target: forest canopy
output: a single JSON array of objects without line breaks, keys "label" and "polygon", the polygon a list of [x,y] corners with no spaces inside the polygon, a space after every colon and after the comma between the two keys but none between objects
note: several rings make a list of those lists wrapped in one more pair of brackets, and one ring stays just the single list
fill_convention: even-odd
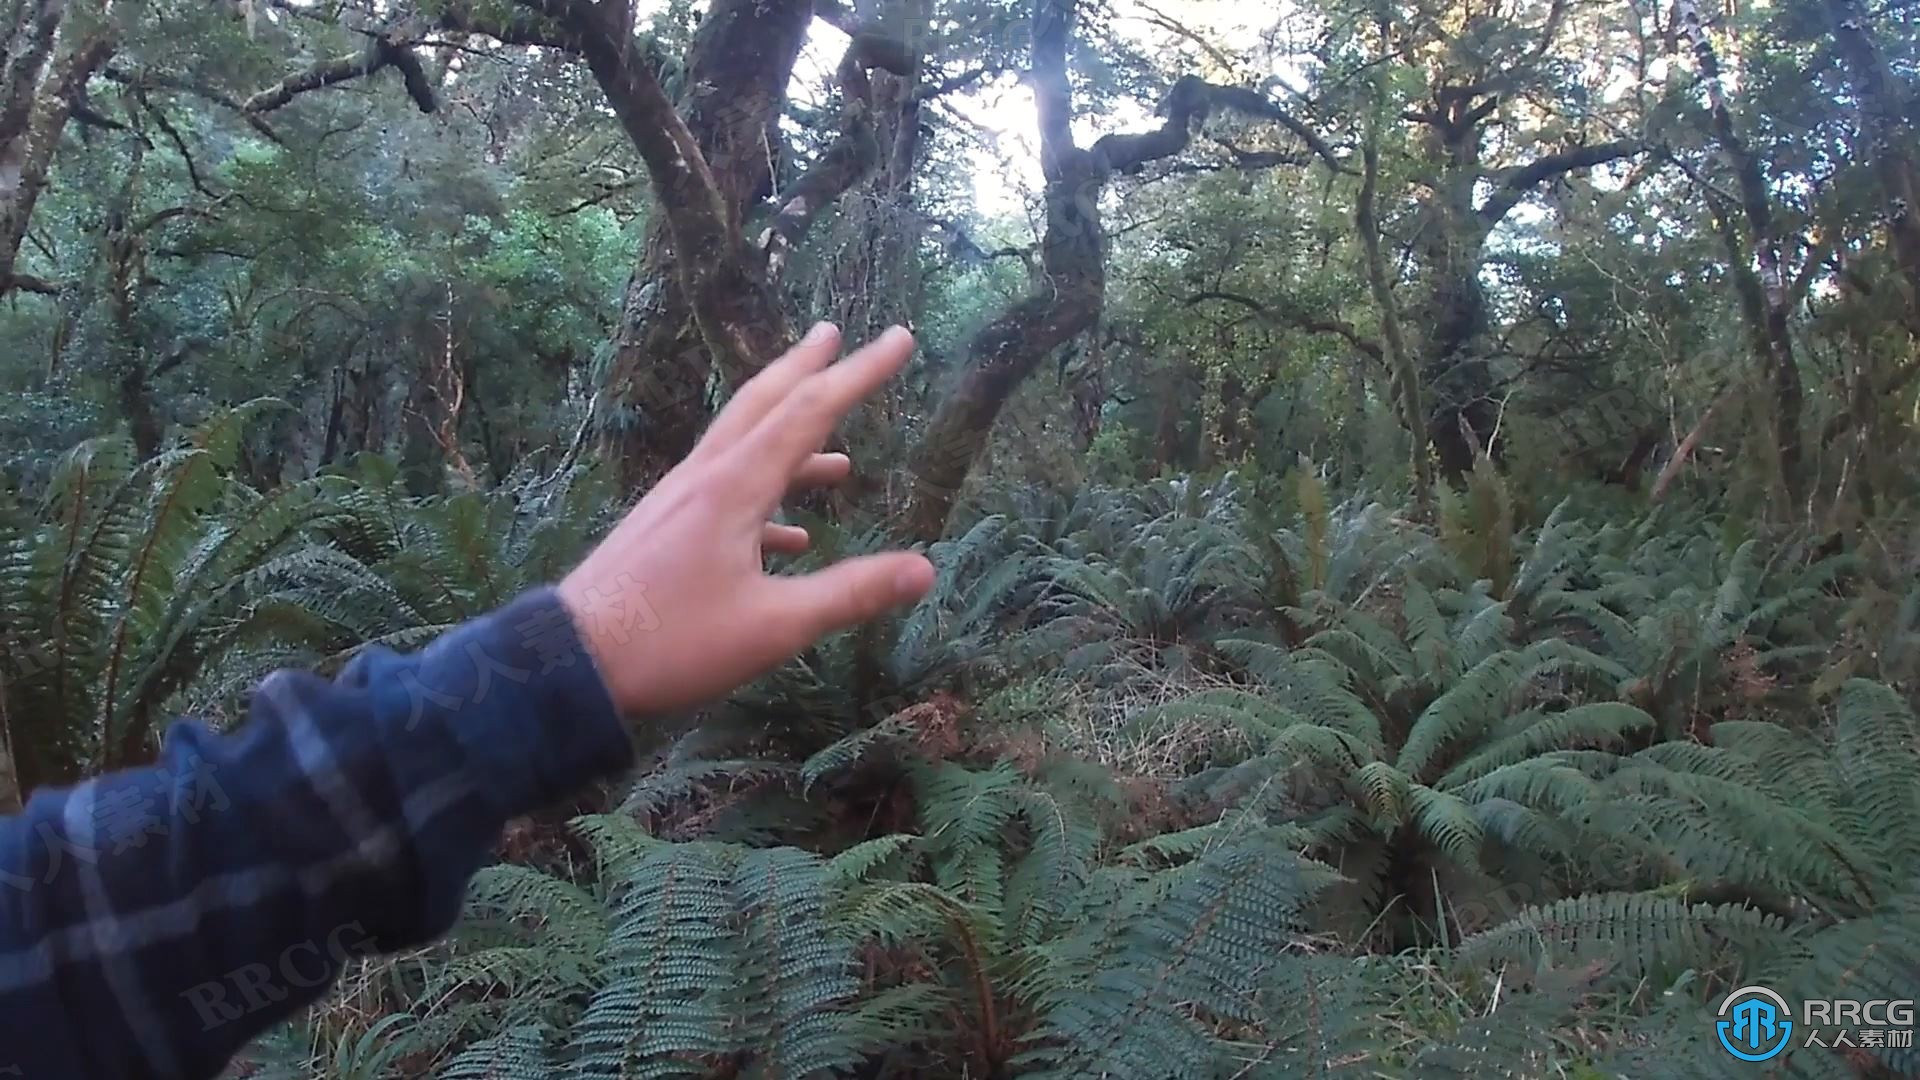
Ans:
[{"label": "forest canopy", "polygon": [[[1713,1040],[1713,1005],[1750,982],[1797,997],[1914,998],[1920,960],[1920,5],[1898,0],[794,0],[6,0],[0,36],[0,807],[45,786],[148,760],[170,716],[237,720],[252,682],[281,666],[330,672],[367,647],[411,648],[560,574],[693,444],[734,391],[822,319],[856,343],[906,324],[919,344],[906,374],[841,427],[853,479],[784,508],[817,542],[780,570],[892,544],[928,549],[940,573],[932,596],[660,731],[635,777],[511,829],[453,938],[417,954],[358,962],[332,1000],[261,1046],[242,1075],[925,1076],[1721,1075],[1742,1066]],[[1920,1075],[1911,1031],[1795,1048],[1768,1075]]]}]

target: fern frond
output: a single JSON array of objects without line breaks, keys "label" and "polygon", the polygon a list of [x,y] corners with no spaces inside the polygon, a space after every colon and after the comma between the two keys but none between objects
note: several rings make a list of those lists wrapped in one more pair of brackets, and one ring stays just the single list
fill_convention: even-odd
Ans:
[{"label": "fern frond", "polygon": [[1516,764],[1548,751],[1591,748],[1614,749],[1626,746],[1631,736],[1653,728],[1653,718],[1634,706],[1611,702],[1597,702],[1542,715],[1520,731],[1494,741],[1469,755],[1445,774],[1437,784],[1443,788],[1453,788],[1476,779],[1500,767]]},{"label": "fern frond", "polygon": [[1332,873],[1255,840],[1214,849],[1191,864],[1164,872],[1115,908],[1129,916],[1115,928],[1100,922],[1048,951],[1058,970],[1036,1003],[1044,1018],[1014,1063],[1044,1077],[1187,1075],[1226,1058],[1227,1048],[1213,1038],[1214,1025],[1255,1021],[1254,992],[1293,941],[1305,907],[1334,880]]},{"label": "fern frond", "polygon": [[860,842],[849,847],[827,860],[823,873],[823,880],[829,890],[845,890],[865,881],[871,875],[903,855],[919,841],[919,837],[909,834],[889,834]]},{"label": "fern frond", "polygon": [[1604,660],[1552,638],[1520,650],[1497,653],[1474,665],[1428,706],[1415,721],[1401,749],[1397,764],[1408,776],[1419,779],[1430,774],[1446,752],[1488,730],[1507,715],[1510,704],[1527,689],[1529,681],[1550,670],[1565,667],[1611,668]]},{"label": "fern frond", "polygon": [[1647,893],[1592,893],[1525,910],[1505,924],[1464,940],[1457,953],[1462,962],[1488,968],[1511,963],[1526,972],[1548,966],[1575,967],[1597,962],[1637,977],[1686,967],[1711,968],[1759,952],[1785,931],[1779,919],[1740,905],[1690,905],[1674,897]]},{"label": "fern frond", "polygon": [[1472,807],[1455,795],[1413,783],[1408,790],[1409,817],[1419,833],[1456,863],[1465,867],[1477,867],[1483,831]]}]

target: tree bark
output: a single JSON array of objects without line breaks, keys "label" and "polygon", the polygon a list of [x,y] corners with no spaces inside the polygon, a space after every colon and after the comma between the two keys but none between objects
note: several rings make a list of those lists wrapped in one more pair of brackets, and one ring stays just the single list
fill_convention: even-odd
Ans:
[{"label": "tree bark", "polygon": [[1827,9],[1839,51],[1853,79],[1862,130],[1885,196],[1885,219],[1890,247],[1903,274],[1908,330],[1920,337],[1920,181],[1910,147],[1911,124],[1865,16],[1856,0],[1827,0]]},{"label": "tree bark", "polygon": [[[623,314],[614,334],[608,380],[601,393],[602,413],[598,425],[603,449],[617,462],[623,485],[632,491],[646,486],[692,449],[705,425],[715,393],[716,365],[681,277],[676,251],[686,250],[704,261],[718,254],[693,238],[681,243],[674,230],[674,217],[686,211],[663,193],[659,212],[650,223],[623,300]],[[713,212],[738,231],[751,208],[772,193],[772,165],[782,141],[777,126],[791,74],[813,13],[807,0],[717,0],[701,23],[684,67],[685,126],[705,163],[720,204]],[[783,315],[775,325],[759,327],[758,361],[745,356],[719,359],[719,369],[732,382],[781,352],[789,335]],[[603,68],[619,83],[619,57],[594,68],[598,78]],[[770,291],[764,280],[749,287],[752,292]],[[658,186],[660,178],[649,158],[649,170]],[[764,314],[742,312],[750,322]]]},{"label": "tree bark", "polygon": [[365,49],[359,53],[323,62],[288,76],[279,83],[253,95],[241,104],[241,110],[248,114],[260,114],[284,107],[299,95],[375,74],[389,67],[400,72],[407,92],[421,112],[430,114],[437,111],[437,99],[433,83],[427,75],[413,47],[424,31],[424,26],[402,24],[390,27],[370,39]]},{"label": "tree bark", "polygon": [[0,28],[7,36],[0,57],[0,193],[0,296],[28,284],[30,279],[17,273],[19,252],[80,89],[111,57],[117,44],[107,19],[61,55],[63,0],[33,0],[16,8],[14,25]]},{"label": "tree bark", "polygon": [[1730,248],[1736,287],[1741,290],[1742,309],[1749,323],[1756,357],[1772,389],[1772,416],[1782,484],[1790,501],[1797,504],[1804,493],[1802,438],[1803,388],[1788,325],[1792,300],[1783,271],[1766,178],[1760,162],[1738,132],[1722,85],[1718,57],[1695,0],[1676,0],[1677,22],[1696,58],[1707,95],[1712,132],[1726,162],[1736,176],[1747,241],[1758,274],[1748,270],[1748,259]]},{"label": "tree bark", "polygon": [[1363,179],[1356,201],[1356,227],[1362,246],[1367,280],[1381,319],[1384,352],[1392,378],[1394,397],[1411,442],[1410,471],[1417,511],[1423,519],[1429,516],[1432,493],[1432,481],[1428,461],[1429,438],[1418,370],[1408,350],[1382,254],[1375,204],[1379,166],[1376,129],[1370,127],[1363,149]]}]

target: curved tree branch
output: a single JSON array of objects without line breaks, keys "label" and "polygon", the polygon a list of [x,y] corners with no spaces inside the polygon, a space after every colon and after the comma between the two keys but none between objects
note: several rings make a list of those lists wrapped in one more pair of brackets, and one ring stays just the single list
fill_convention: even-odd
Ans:
[{"label": "curved tree branch", "polygon": [[1626,139],[1573,148],[1545,155],[1523,165],[1497,171],[1490,177],[1498,186],[1478,212],[1484,225],[1489,228],[1499,223],[1532,188],[1547,180],[1577,169],[1588,168],[1638,154],[1646,147],[1638,141]]},{"label": "curved tree branch", "polygon": [[1204,290],[1185,297],[1184,302],[1190,307],[1210,300],[1236,304],[1258,315],[1265,320],[1311,333],[1330,334],[1341,338],[1376,362],[1384,359],[1382,343],[1361,333],[1351,323],[1337,317],[1312,315],[1291,302],[1272,304],[1241,294],[1219,290]]},{"label": "curved tree branch", "polygon": [[100,73],[103,78],[140,90],[162,90],[191,94],[238,113],[261,136],[278,145],[283,143],[281,137],[260,114],[247,112],[244,102],[221,91],[164,73],[147,70],[132,70],[109,66]]},{"label": "curved tree branch", "polygon": [[780,195],[780,208],[759,242],[766,256],[768,276],[776,283],[782,276],[792,249],[809,228],[819,211],[839,198],[869,173],[880,156],[873,125],[873,101],[868,69],[878,68],[908,78],[918,65],[903,41],[864,32],[853,37],[837,71],[843,95],[839,134],[814,164]]},{"label": "curved tree branch", "polygon": [[390,66],[400,71],[407,90],[422,113],[436,112],[437,103],[433,88],[413,48],[420,36],[404,27],[392,27],[378,34],[361,53],[320,62],[304,70],[289,75],[273,86],[255,93],[242,104],[242,111],[251,114],[270,112],[285,106],[301,94],[334,86],[359,78],[371,76]]},{"label": "curved tree branch", "polygon": [[1192,75],[1178,79],[1163,105],[1164,123],[1152,132],[1104,135],[1090,150],[1077,146],[1072,135],[1073,101],[1066,59],[1077,0],[1034,0],[1030,82],[1038,111],[1046,220],[1041,242],[1041,269],[1032,291],[987,325],[969,342],[969,363],[936,408],[910,461],[911,492],[901,531],[914,540],[931,542],[942,534],[961,488],[985,448],[995,419],[1014,390],[1047,355],[1097,324],[1104,304],[1106,235],[1099,213],[1100,198],[1111,176],[1181,152],[1190,142],[1193,125],[1218,107],[1276,121],[1300,137],[1332,170],[1352,172],[1326,142],[1264,95],[1246,88],[1218,86]]},{"label": "curved tree branch", "polygon": [[1104,297],[1103,231],[1097,203],[1109,171],[1096,155],[1076,146],[1071,133],[1072,97],[1066,59],[1076,0],[1035,0],[1032,22],[1031,83],[1038,108],[1047,223],[1041,241],[1041,270],[1032,291],[979,331],[969,343],[969,363],[937,407],[909,463],[911,492],[901,531],[916,540],[933,541],[942,534],[962,485],[986,446],[994,422],[1009,396],[1046,355],[1097,323]]},{"label": "curved tree branch", "polygon": [[1272,120],[1299,138],[1335,172],[1351,174],[1352,170],[1318,134],[1267,96],[1246,88],[1213,84],[1191,74],[1177,79],[1162,108],[1167,117],[1160,128],[1146,133],[1106,135],[1096,142],[1092,151],[1111,170],[1125,173],[1136,172],[1145,162],[1179,153],[1189,144],[1193,125],[1206,119],[1215,109],[1228,109],[1257,118]]}]

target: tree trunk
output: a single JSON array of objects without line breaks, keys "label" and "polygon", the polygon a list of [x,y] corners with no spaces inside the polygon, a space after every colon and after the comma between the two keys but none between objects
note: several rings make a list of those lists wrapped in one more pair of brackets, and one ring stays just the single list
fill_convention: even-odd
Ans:
[{"label": "tree trunk", "polygon": [[[1159,390],[1155,397],[1156,405],[1152,455],[1148,472],[1149,477],[1166,476],[1178,472],[1183,453],[1183,420],[1190,405],[1186,384],[1195,374],[1193,361],[1190,354],[1176,363],[1170,362],[1162,365]],[[1205,440],[1205,432],[1201,431],[1201,440]]]},{"label": "tree trunk", "polygon": [[[670,217],[678,208],[663,204],[651,220],[625,295],[622,317],[616,329],[608,381],[601,394],[600,430],[604,449],[615,459],[628,491],[648,485],[692,449],[709,416],[709,402],[716,396],[714,360],[704,341],[676,268]],[[808,0],[717,0],[702,20],[687,59],[681,94],[686,126],[704,156],[726,211],[737,229],[755,206],[773,192],[772,164],[780,155],[782,139],[777,126],[791,74],[813,13]]]},{"label": "tree trunk", "polygon": [[1906,296],[1906,321],[1910,332],[1920,337],[1920,181],[1910,147],[1910,124],[1866,18],[1855,0],[1828,0],[1827,8],[1839,50],[1853,77],[1862,130],[1885,196],[1885,214],[1890,246],[1903,273]]},{"label": "tree trunk", "polygon": [[904,525],[905,535],[924,543],[939,539],[962,484],[986,445],[992,425],[1012,392],[1046,355],[1095,323],[1102,302],[1104,269],[1095,262],[1091,270],[1074,271],[1055,278],[1056,290],[1032,295],[1015,304],[976,335],[969,344],[967,369],[939,403],[913,456],[910,501]]},{"label": "tree trunk", "polygon": [[1428,461],[1428,435],[1426,410],[1423,406],[1419,374],[1407,348],[1380,246],[1380,236],[1375,206],[1378,170],[1377,132],[1371,126],[1363,150],[1363,178],[1356,202],[1356,229],[1361,240],[1366,275],[1382,324],[1383,352],[1392,376],[1394,396],[1411,441],[1410,474],[1417,511],[1423,519],[1429,516],[1432,484]]},{"label": "tree trunk", "polygon": [[1247,426],[1246,414],[1249,403],[1249,389],[1245,379],[1237,370],[1230,370],[1223,374],[1220,390],[1220,414],[1218,427],[1217,444],[1220,460],[1230,467],[1244,461],[1248,450],[1245,434]]},{"label": "tree trunk", "polygon": [[922,226],[912,215],[912,202],[920,142],[919,43],[911,38],[907,44],[915,75],[902,76],[882,70],[873,72],[871,86],[872,139],[877,163],[866,198],[849,202],[843,209],[844,234],[850,238],[835,258],[830,276],[833,297],[825,309],[851,339],[865,340],[893,324],[906,325],[916,308],[918,277],[913,263]]},{"label": "tree trunk", "polygon": [[19,252],[72,110],[77,90],[110,58],[116,46],[105,21],[58,59],[64,6],[61,0],[33,0],[15,7],[13,25],[0,27],[6,37],[0,49],[0,295],[23,285],[47,292],[46,283],[26,279],[17,270]]},{"label": "tree trunk", "polygon": [[1358,488],[1366,476],[1367,427],[1370,411],[1365,354],[1355,349],[1347,359],[1347,414],[1342,424],[1342,445],[1346,459],[1338,464],[1339,477],[1343,487]]},{"label": "tree trunk", "polygon": [[1072,380],[1069,393],[1073,404],[1073,438],[1076,451],[1084,454],[1090,450],[1102,432],[1104,406],[1108,393],[1104,372],[1097,369],[1081,374]]},{"label": "tree trunk", "polygon": [[402,409],[399,463],[402,483],[408,494],[417,497],[439,494],[446,488],[446,463],[436,438],[435,423],[430,413],[437,408],[438,399],[431,382],[431,375],[423,364],[416,364]]},{"label": "tree trunk", "polygon": [[1772,417],[1782,483],[1790,502],[1798,504],[1804,491],[1801,427],[1803,388],[1788,328],[1791,299],[1781,264],[1780,249],[1774,226],[1767,181],[1759,161],[1737,131],[1721,80],[1717,55],[1694,0],[1676,0],[1677,20],[1695,55],[1707,94],[1712,131],[1723,157],[1735,175],[1753,263],[1758,273],[1748,269],[1749,261],[1731,242],[1731,228],[1723,228],[1723,239],[1728,239],[1731,266],[1757,356],[1772,389]]},{"label": "tree trunk", "polygon": [[1146,133],[1105,135],[1089,150],[1076,146],[1071,131],[1073,107],[1066,57],[1076,0],[1035,0],[1032,22],[1032,64],[1029,76],[1038,112],[1046,217],[1041,242],[1041,269],[1035,289],[979,332],[969,345],[967,366],[934,412],[910,461],[911,489],[902,528],[909,538],[928,543],[942,534],[962,484],[987,443],[992,424],[1013,391],[1047,354],[1097,324],[1104,300],[1104,233],[1097,204],[1112,173],[1135,171],[1146,162],[1179,153],[1189,144],[1193,123],[1220,107],[1275,121],[1299,137],[1334,169],[1342,168],[1330,148],[1309,129],[1259,93],[1244,88],[1215,86],[1192,74],[1176,80],[1163,105],[1163,125]]},{"label": "tree trunk", "polygon": [[129,431],[139,458],[144,460],[153,456],[159,448],[164,435],[164,424],[158,415],[144,367],[136,362],[124,370],[119,381],[120,405],[128,423]]},{"label": "tree trunk", "polygon": [[323,468],[336,460],[342,440],[345,398],[347,382],[345,364],[332,370],[331,378],[332,392],[325,422],[319,466]]},{"label": "tree trunk", "polygon": [[[1479,179],[1481,133],[1478,121],[1470,119],[1465,100],[1455,100],[1429,134],[1432,151],[1440,160],[1441,180],[1427,207],[1428,214],[1422,230],[1422,252],[1431,278],[1424,322],[1429,327],[1423,361],[1409,370],[1432,396],[1425,437],[1415,436],[1416,447],[1430,439],[1444,476],[1457,485],[1471,472],[1479,447],[1489,447],[1496,420],[1491,394],[1491,372],[1476,350],[1486,322],[1486,299],[1479,275],[1488,228],[1473,205],[1474,188]],[[1408,373],[1394,370],[1394,383],[1404,382]]]},{"label": "tree trunk", "polygon": [[[1046,222],[1042,240],[1042,272],[1036,289],[982,329],[969,343],[967,367],[936,409],[912,458],[910,499],[903,530],[911,539],[929,543],[942,536],[962,484],[986,445],[993,424],[1011,394],[1044,357],[1096,323],[1104,300],[1104,234],[1097,206],[1108,172],[1095,155],[1075,145],[1071,133],[1072,103],[1065,56],[1075,13],[1073,0],[1036,0],[1032,23],[1032,82],[1039,116]],[[1186,116],[1180,117],[1184,144]]]},{"label": "tree trunk", "polygon": [[[1566,25],[1569,3],[1551,3],[1527,50],[1502,70],[1486,71],[1455,40],[1434,60],[1440,64],[1423,107],[1401,115],[1422,125],[1425,156],[1431,168],[1417,239],[1429,288],[1419,324],[1428,328],[1418,367],[1424,393],[1431,397],[1426,426],[1439,464],[1450,484],[1462,482],[1483,450],[1497,461],[1502,451],[1493,438],[1499,419],[1492,372],[1479,344],[1487,321],[1487,302],[1480,276],[1488,236],[1530,191],[1552,178],[1639,153],[1641,145],[1628,139],[1549,150],[1519,165],[1487,169],[1482,159],[1487,123],[1510,98],[1527,96],[1517,89],[1540,77],[1547,52]],[[1382,35],[1391,41],[1396,34],[1384,12],[1377,17]],[[1484,201],[1476,197],[1490,185]]]},{"label": "tree trunk", "polygon": [[[0,715],[0,815],[10,815],[22,809],[21,786],[13,762],[10,745],[10,736],[4,715]],[[0,680],[0,714],[4,709],[4,680]]]}]

